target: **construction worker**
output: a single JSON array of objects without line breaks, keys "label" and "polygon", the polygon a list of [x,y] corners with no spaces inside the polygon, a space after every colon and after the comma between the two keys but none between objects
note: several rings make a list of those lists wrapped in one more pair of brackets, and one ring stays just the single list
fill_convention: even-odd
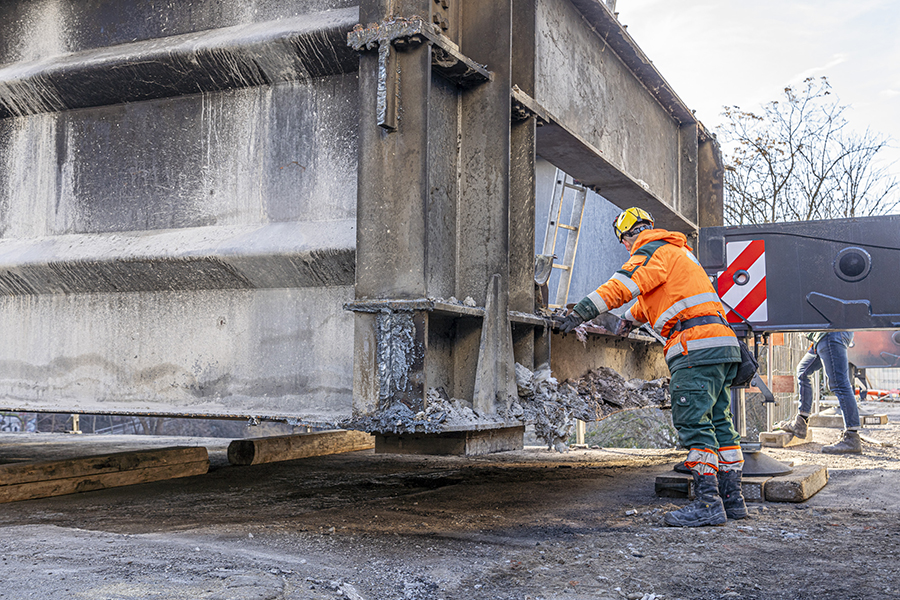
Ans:
[{"label": "construction worker", "polygon": [[799,412],[794,419],[778,423],[776,428],[786,431],[801,439],[806,438],[808,429],[808,421],[812,405],[812,385],[809,377],[815,372],[824,368],[830,387],[838,399],[844,422],[844,429],[841,440],[835,444],[821,448],[823,453],[833,454],[862,453],[860,434],[860,416],[849,374],[849,367],[847,350],[852,342],[854,333],[848,331],[816,332],[808,334],[812,345],[799,363],[796,371],[800,400]]},{"label": "construction worker", "polygon": [[[613,223],[615,234],[631,255],[630,259],[605,283],[579,302],[560,325],[561,332],[567,333],[585,321],[596,320],[609,330],[625,335],[637,322],[649,322],[666,341],[664,352],[671,376],[669,389],[672,401],[672,417],[682,445],[690,450],[685,464],[694,477],[695,500],[690,505],[664,515],[665,523],[674,526],[724,525],[726,518],[741,519],[747,516],[741,485],[743,456],[730,412],[730,385],[741,361],[738,340],[724,318],[725,312],[710,280],[689,248],[682,233],[653,228],[653,217],[641,208],[629,208],[620,214]],[[618,319],[607,312],[637,298],[637,302]]]}]

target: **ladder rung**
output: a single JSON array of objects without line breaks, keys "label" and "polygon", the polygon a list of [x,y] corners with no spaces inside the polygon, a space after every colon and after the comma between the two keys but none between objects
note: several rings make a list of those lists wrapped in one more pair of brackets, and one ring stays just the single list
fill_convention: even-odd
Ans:
[{"label": "ladder rung", "polygon": [[563,265],[553,264],[552,267],[555,268],[568,271],[569,269],[570,271],[570,267],[566,265]]},{"label": "ladder rung", "polygon": [[581,191],[585,189],[584,186],[574,184],[567,183],[566,182],[565,187],[571,189],[578,191]]},{"label": "ladder rung", "polygon": [[573,231],[577,230],[579,228],[569,225],[563,224],[559,224],[558,227],[563,228],[568,230]]}]

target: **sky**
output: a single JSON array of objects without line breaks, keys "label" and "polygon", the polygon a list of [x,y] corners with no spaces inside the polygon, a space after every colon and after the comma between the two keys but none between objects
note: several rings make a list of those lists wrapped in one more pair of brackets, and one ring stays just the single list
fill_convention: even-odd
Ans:
[{"label": "sky", "polygon": [[845,114],[852,130],[876,132],[893,139],[892,148],[884,157],[894,162],[892,172],[900,176],[900,0],[616,0],[616,10],[623,25],[683,101],[709,130],[722,124],[722,106],[738,106],[744,110],[758,110],[762,104],[779,98],[786,86],[801,83],[808,76],[826,76],[841,103],[850,107]]}]

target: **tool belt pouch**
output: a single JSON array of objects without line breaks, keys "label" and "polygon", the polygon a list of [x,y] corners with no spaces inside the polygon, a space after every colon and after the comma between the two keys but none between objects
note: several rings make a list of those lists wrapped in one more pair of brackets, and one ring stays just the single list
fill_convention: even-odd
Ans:
[{"label": "tool belt pouch", "polygon": [[742,388],[749,387],[752,379],[758,370],[758,361],[747,345],[742,339],[738,338],[740,348],[741,360],[737,373],[731,385],[732,388]]}]

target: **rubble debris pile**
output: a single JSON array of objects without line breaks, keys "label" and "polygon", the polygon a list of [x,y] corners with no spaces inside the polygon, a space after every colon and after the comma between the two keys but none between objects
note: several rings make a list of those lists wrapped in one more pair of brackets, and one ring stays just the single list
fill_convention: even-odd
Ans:
[{"label": "rubble debris pile", "polygon": [[649,381],[639,379],[627,380],[613,370],[605,367],[590,371],[582,378],[558,383],[547,368],[532,371],[516,362],[516,381],[518,398],[512,399],[507,415],[486,415],[474,410],[464,401],[449,397],[442,388],[428,389],[424,410],[415,412],[400,401],[367,418],[342,423],[343,428],[364,430],[370,433],[439,433],[448,431],[495,426],[498,418],[534,425],[536,436],[545,441],[549,448],[564,453],[576,419],[589,422],[598,421],[618,412],[650,407],[669,408],[666,378]]},{"label": "rubble debris pile", "polygon": [[[429,388],[426,395],[425,410],[415,412],[403,403],[398,401],[371,417],[342,422],[341,428],[363,430],[369,433],[438,433],[455,430],[467,429],[481,425],[488,427],[496,423],[496,417],[481,414],[474,410],[463,401],[455,398],[451,399],[442,388]],[[521,414],[521,409],[514,408],[508,418],[517,419]]]},{"label": "rubble debris pile", "polygon": [[599,407],[597,420],[601,420],[619,411],[651,407],[670,408],[670,401],[668,395],[668,377],[649,381],[638,379],[627,380],[611,368],[601,367],[574,381],[567,381],[563,383],[574,388],[580,397],[592,397],[597,400]]},{"label": "rubble debris pile", "polygon": [[615,371],[605,367],[589,371],[585,376],[575,380],[567,380],[560,384],[545,369],[533,372],[516,363],[516,374],[519,398],[526,422],[534,423],[535,434],[546,442],[549,448],[562,452],[567,451],[567,443],[576,419],[589,422],[601,420],[617,412],[649,407],[670,407],[667,391],[667,378],[650,381],[637,379],[627,380]]}]

